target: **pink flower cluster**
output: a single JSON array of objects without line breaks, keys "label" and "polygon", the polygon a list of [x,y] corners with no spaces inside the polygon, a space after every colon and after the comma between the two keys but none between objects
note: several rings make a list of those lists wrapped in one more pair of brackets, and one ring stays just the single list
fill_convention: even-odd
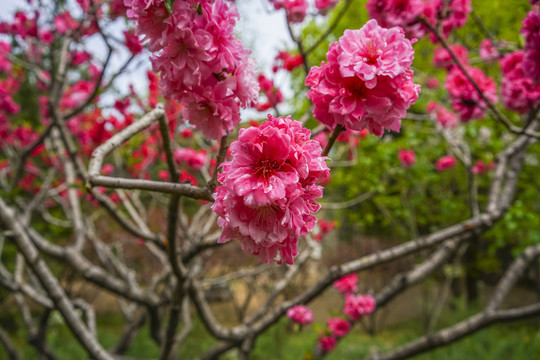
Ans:
[{"label": "pink flower cluster", "polygon": [[287,21],[294,23],[298,23],[302,22],[307,15],[308,4],[307,0],[269,0],[273,5],[276,10],[284,8],[286,11]]},{"label": "pink flower cluster", "polygon": [[311,310],[307,307],[302,305],[297,305],[293,307],[289,309],[288,309],[286,314],[288,318],[292,321],[302,325],[307,325],[313,321],[313,314]]},{"label": "pink flower cluster", "polygon": [[334,229],[336,225],[336,221],[327,221],[322,218],[319,218],[318,221],[319,232],[314,236],[314,240],[321,243],[327,233]]},{"label": "pink flower cluster", "polygon": [[[451,103],[453,108],[459,115],[461,122],[467,122],[472,119],[482,119],[485,115],[486,104],[480,95],[468,79],[458,67],[453,67],[448,74],[445,88],[449,92]],[[494,81],[488,77],[479,68],[469,67],[465,69],[478,86],[487,99],[493,103],[497,103],[496,86]]]},{"label": "pink flower cluster", "polygon": [[154,53],[151,59],[154,71],[161,73],[161,87],[164,95],[185,105],[184,117],[207,137],[213,139],[218,139],[231,131],[240,122],[240,107],[246,107],[256,100],[258,89],[253,65],[248,57],[249,53],[233,35],[234,26],[239,15],[231,2],[225,0],[205,1],[175,1],[172,10],[172,15],[167,12],[164,0],[125,0],[128,18],[137,22],[136,33],[149,41],[149,48]]},{"label": "pink flower cluster", "polygon": [[[317,222],[314,214],[321,206],[314,200],[322,196],[323,188],[316,182],[329,176],[329,170],[321,154],[322,150],[318,142],[310,139],[310,131],[302,127],[302,123],[285,118],[268,115],[269,120],[264,122],[260,126],[241,129],[238,140],[229,145],[233,160],[222,164],[223,172],[219,174],[218,179],[222,185],[218,187],[214,196],[215,202],[211,209],[219,215],[218,225],[223,228],[219,243],[227,242],[239,238],[243,251],[258,255],[261,261],[293,264],[297,251],[298,237],[311,231]],[[279,252],[281,258],[275,259]]]},{"label": "pink flower cluster", "polygon": [[334,282],[334,285],[338,291],[344,294],[352,293],[358,291],[358,285],[357,287],[358,280],[358,276],[355,272],[351,274],[347,275]]},{"label": "pink flower cluster", "polygon": [[495,164],[494,162],[486,163],[482,161],[478,160],[475,164],[472,169],[472,173],[477,174],[483,174],[488,172],[494,169],[495,168]]},{"label": "pink flower cluster", "polygon": [[341,337],[345,336],[348,332],[351,326],[351,325],[348,321],[341,318],[332,318],[328,320],[327,326],[330,331],[333,335],[337,337]]},{"label": "pink flower cluster", "polygon": [[406,39],[401,29],[397,27],[386,29],[379,26],[375,20],[369,20],[360,30],[346,30],[338,42],[332,43],[326,57],[328,62],[311,68],[305,82],[310,88],[306,96],[313,101],[314,109],[314,116],[322,123],[332,129],[340,124],[347,128],[361,131],[366,128],[372,133],[380,137],[386,129],[399,132],[401,124],[401,119],[405,117],[407,109],[417,100],[421,87],[413,83],[413,72],[409,69],[415,54],[410,40]]},{"label": "pink flower cluster", "polygon": [[493,44],[492,40],[490,39],[485,39],[481,41],[479,48],[479,54],[482,59],[486,61],[490,61],[496,59],[500,56],[500,54],[498,50]]},{"label": "pink flower cluster", "polygon": [[294,55],[289,53],[285,51],[280,51],[276,57],[272,68],[273,72],[277,72],[280,67],[289,72],[302,65],[303,63],[303,59],[301,54]]},{"label": "pink flower cluster", "polygon": [[187,166],[196,170],[200,170],[205,163],[206,163],[207,159],[206,150],[200,150],[198,151],[191,148],[176,148],[173,155],[176,162],[183,164]]},{"label": "pink flower cluster", "polygon": [[265,111],[271,108],[275,108],[279,103],[283,102],[283,96],[280,90],[274,86],[274,82],[270,79],[266,78],[262,73],[258,77],[259,86],[262,94],[264,94],[266,98],[265,102],[260,101],[252,106],[258,111]]},{"label": "pink flower cluster", "polygon": [[524,64],[523,68],[526,75],[532,79],[536,84],[540,84],[540,5],[536,4],[523,20],[522,25],[521,33],[525,38],[525,45],[524,50],[525,50],[523,62]]},{"label": "pink flower cluster", "polygon": [[535,85],[532,79],[524,74],[526,65],[524,59],[524,51],[520,50],[505,55],[500,62],[503,78],[501,86],[501,93],[502,103],[509,109],[522,113],[526,113],[530,111],[540,102],[540,84]]},{"label": "pink flower cluster", "polygon": [[330,318],[327,323],[328,332],[324,335],[321,333],[318,340],[318,346],[324,353],[328,353],[334,349],[337,344],[337,339],[346,335],[349,331],[351,326],[350,322],[344,319],[340,318]]},{"label": "pink flower cluster", "polygon": [[452,112],[443,106],[434,102],[430,102],[427,109],[430,113],[434,113],[436,121],[444,128],[455,128],[459,124],[459,120],[457,116]]},{"label": "pink flower cluster", "polygon": [[[389,28],[394,26],[398,26],[402,27],[410,38],[420,38],[424,36],[429,29],[418,20],[421,15],[430,23],[435,26],[440,20],[442,24],[443,37],[448,37],[452,30],[462,26],[466,23],[468,14],[472,11],[470,0],[430,0],[426,1],[420,0],[369,0],[366,5],[370,18],[376,19],[384,27]],[[431,39],[433,42],[437,41],[436,37],[432,34]]]},{"label": "pink flower cluster", "polygon": [[340,0],[315,0],[315,6],[320,13],[325,14],[336,5],[339,1]]},{"label": "pink flower cluster", "polygon": [[354,321],[357,320],[363,316],[369,314],[374,311],[376,306],[374,298],[370,295],[360,295],[362,294],[354,295],[350,293],[345,295],[345,302],[344,313],[349,316],[350,319]]},{"label": "pink flower cluster", "polygon": [[[446,69],[447,70],[451,70],[455,65],[454,61],[449,52],[445,48],[441,47],[437,47],[434,51],[433,61],[433,65],[438,68]],[[461,64],[465,66],[469,64],[468,57],[468,50],[461,45],[453,44],[449,46],[449,47],[453,54],[454,54]]]},{"label": "pink flower cluster", "polygon": [[437,171],[441,172],[454,167],[456,163],[456,159],[451,155],[448,155],[443,157],[438,160],[437,161],[435,165]]},{"label": "pink flower cluster", "polygon": [[403,28],[409,38],[422,38],[425,34],[425,29],[417,20],[424,10],[424,0],[369,0],[366,5],[369,17],[377,20],[382,27],[389,28],[395,26],[399,26]]},{"label": "pink flower cluster", "polygon": [[416,157],[415,159],[415,154],[413,150],[409,150],[399,149],[398,154],[399,159],[402,167],[406,167],[404,168],[410,167],[415,163]]}]

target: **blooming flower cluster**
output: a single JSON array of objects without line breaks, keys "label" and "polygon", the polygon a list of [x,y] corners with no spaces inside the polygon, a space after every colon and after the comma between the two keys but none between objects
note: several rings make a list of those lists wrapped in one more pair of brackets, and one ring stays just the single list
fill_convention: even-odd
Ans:
[{"label": "blooming flower cluster", "polygon": [[319,232],[318,233],[314,235],[314,240],[321,243],[326,234],[328,234],[331,230],[335,228],[337,222],[333,221],[327,221],[322,218],[319,218],[318,221]]},{"label": "blooming flower cluster", "polygon": [[359,319],[363,316],[369,314],[374,311],[376,306],[374,298],[370,295],[360,295],[362,294],[355,295],[351,293],[345,295],[345,302],[344,313],[349,316],[350,319],[354,321]]},{"label": "blooming flower cluster", "polygon": [[399,132],[402,118],[406,117],[406,111],[418,98],[420,86],[413,83],[413,73],[410,69],[414,54],[411,41],[405,38],[402,30],[397,27],[386,29],[379,26],[375,20],[369,20],[360,30],[346,30],[338,42],[332,43],[326,57],[328,62],[323,62],[320,67],[312,67],[304,83],[311,88],[306,96],[313,101],[314,109],[314,116],[322,123],[332,129],[340,124],[347,128],[361,131],[366,128],[375,135],[382,136],[385,128]]},{"label": "blooming flower cluster", "polygon": [[315,6],[319,11],[321,14],[325,14],[336,5],[339,1],[340,0],[315,0]]},{"label": "blooming flower cluster", "polygon": [[259,86],[262,94],[266,97],[266,101],[262,102],[262,101],[257,102],[253,107],[258,111],[265,111],[271,108],[275,108],[279,104],[283,102],[283,96],[279,88],[276,88],[273,81],[267,78],[261,73],[258,77]]},{"label": "blooming flower cluster", "polygon": [[502,103],[509,109],[522,113],[527,113],[540,102],[540,84],[535,85],[532,79],[525,75],[525,65],[524,57],[525,55],[523,50],[519,50],[508,54],[503,57],[500,62],[503,78],[501,86],[501,93]]},{"label": "blooming flower cluster", "polygon": [[294,322],[303,325],[307,325],[313,321],[313,314],[311,310],[307,307],[302,305],[297,305],[293,307],[289,309],[288,309],[286,314],[289,319]]},{"label": "blooming flower cluster", "polygon": [[495,163],[493,162],[486,163],[482,161],[478,160],[475,164],[472,169],[472,173],[477,174],[483,174],[488,172],[494,169],[495,167]]},{"label": "blooming flower cluster", "polygon": [[329,330],[333,335],[337,337],[341,337],[345,336],[348,332],[350,328],[351,325],[348,321],[341,318],[332,318],[328,320],[327,326]]},{"label": "blooming flower cluster", "polygon": [[174,99],[185,106],[184,117],[207,137],[213,139],[218,139],[231,131],[240,122],[240,107],[247,107],[255,101],[258,91],[253,65],[248,57],[249,51],[245,49],[240,41],[233,36],[233,29],[239,15],[233,4],[225,0],[205,1],[175,1],[170,15],[166,9],[164,0],[126,0],[128,18],[137,22],[136,33],[148,40],[149,48],[154,53],[151,59],[154,71],[161,73],[161,86],[164,96]]},{"label": "blooming flower cluster", "polygon": [[410,167],[414,164],[416,159],[415,154],[413,150],[409,150],[399,149],[398,153],[398,157],[400,161],[402,167],[406,167],[404,168]]},{"label": "blooming flower cluster", "polygon": [[498,50],[493,44],[492,40],[490,39],[485,39],[480,43],[479,50],[479,54],[482,59],[486,61],[490,61],[496,59],[500,56],[500,54]]},{"label": "blooming flower cluster", "polygon": [[437,171],[441,172],[454,167],[456,163],[456,159],[451,155],[448,155],[443,157],[438,160],[437,161],[435,165]]},{"label": "blooming flower cluster", "polygon": [[273,5],[276,10],[282,9],[282,8],[286,10],[287,21],[294,23],[298,23],[302,22],[307,15],[308,4],[307,0],[269,0]]},{"label": "blooming flower cluster", "polygon": [[[451,70],[455,65],[454,61],[449,52],[445,48],[441,47],[437,47],[434,51],[433,61],[433,65],[438,68],[446,69],[447,70]],[[468,52],[466,48],[461,45],[453,44],[449,46],[449,48],[459,61],[464,66],[469,64],[468,57]]]},{"label": "blooming flower cluster", "polygon": [[[472,11],[470,0],[430,0],[426,1],[420,0],[369,0],[366,5],[370,17],[377,20],[384,27],[400,26],[404,29],[408,37],[415,38],[422,38],[426,33],[428,28],[419,21],[419,17],[423,16],[426,21],[435,26],[441,20],[443,36],[447,38],[452,30],[466,24],[468,14]],[[436,42],[436,38],[432,33],[431,41]]]},{"label": "blooming flower cluster", "polygon": [[459,120],[457,116],[452,112],[445,107],[435,102],[430,102],[427,107],[428,112],[434,114],[436,120],[442,127],[447,128],[455,128],[459,124]]},{"label": "blooming flower cluster", "polygon": [[358,280],[358,276],[355,272],[351,274],[347,275],[334,282],[334,285],[338,291],[344,294],[352,293],[358,291],[358,285],[357,287]]},{"label": "blooming flower cluster", "polygon": [[[218,179],[221,184],[214,195],[215,202],[211,209],[219,215],[218,224],[223,230],[218,242],[222,243],[239,238],[243,250],[259,256],[261,261],[293,264],[297,251],[298,237],[311,231],[317,222],[314,214],[321,206],[314,200],[322,196],[322,188],[316,182],[329,176],[329,170],[321,154],[322,150],[318,142],[310,139],[310,131],[302,127],[303,123],[286,118],[269,116],[269,120],[256,127],[251,127],[240,130],[238,140],[233,142],[229,148],[234,160],[223,163]],[[280,257],[276,259],[278,252]]]},{"label": "blooming flower cluster", "polygon": [[[485,113],[486,103],[468,79],[458,67],[453,67],[448,74],[445,87],[449,93],[451,102],[453,108],[459,115],[461,122],[467,122],[472,119],[480,119],[484,117]],[[466,70],[473,80],[478,86],[486,98],[493,103],[497,103],[496,86],[494,81],[488,77],[479,68],[469,67]]]},{"label": "blooming flower cluster", "polygon": [[272,68],[273,72],[277,72],[280,67],[287,71],[291,71],[303,64],[303,59],[301,54],[294,55],[286,51],[280,51],[276,57]]},{"label": "blooming flower cluster", "polygon": [[540,84],[540,4],[533,4],[533,8],[527,15],[522,22],[523,26],[520,33],[525,37],[525,50],[523,62],[524,62],[524,67],[525,74],[531,78],[536,84]]},{"label": "blooming flower cluster", "polygon": [[175,160],[178,164],[183,164],[187,166],[196,170],[200,170],[205,163],[206,163],[207,159],[206,150],[200,150],[198,151],[191,148],[176,148],[173,155]]},{"label": "blooming flower cluster", "polygon": [[319,338],[318,342],[318,346],[323,352],[327,353],[334,349],[337,344],[337,339],[333,336],[323,336]]}]

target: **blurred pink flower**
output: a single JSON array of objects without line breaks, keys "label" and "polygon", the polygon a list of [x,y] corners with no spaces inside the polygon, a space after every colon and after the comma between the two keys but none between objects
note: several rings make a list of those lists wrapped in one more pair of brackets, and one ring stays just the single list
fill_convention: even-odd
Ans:
[{"label": "blurred pink flower", "polygon": [[315,7],[323,14],[324,14],[329,10],[335,6],[339,1],[340,0],[315,0]]},{"label": "blurred pink flower", "polygon": [[352,293],[358,291],[358,276],[355,272],[351,274],[347,275],[334,282],[334,285],[338,291],[344,294]]},{"label": "blurred pink flower", "polygon": [[302,325],[307,325],[313,321],[313,314],[311,310],[307,307],[302,305],[297,305],[293,307],[289,309],[288,309],[286,314],[288,318],[292,321]]},{"label": "blurred pink flower", "polygon": [[204,150],[197,151],[193,149],[189,148],[176,148],[173,155],[175,160],[180,164],[184,164],[196,170],[200,170],[207,160],[207,156]]},{"label": "blurred pink flower", "polygon": [[337,344],[335,337],[331,336],[323,336],[319,338],[318,342],[318,346],[323,352],[327,353],[333,350]]},{"label": "blurred pink flower", "polygon": [[425,28],[417,21],[417,17],[423,13],[424,7],[424,2],[421,0],[369,0],[366,5],[369,17],[377,20],[380,26],[387,28],[398,26],[402,27],[409,38],[422,38],[425,34]]},{"label": "blurred pink flower", "polygon": [[413,150],[407,150],[399,149],[398,154],[399,159],[402,167],[411,167],[415,162],[415,154]]},{"label": "blurred pink flower", "polygon": [[484,39],[480,44],[479,50],[479,54],[482,59],[486,61],[488,61],[496,59],[499,57],[499,53],[497,49],[497,48],[494,47],[491,39]]},{"label": "blurred pink flower", "polygon": [[[445,48],[441,47],[437,47],[434,51],[433,60],[433,65],[436,67],[449,70],[453,68],[456,64],[450,54]],[[449,47],[452,52],[463,66],[469,65],[468,56],[468,50],[461,45],[453,44],[449,46]]]},{"label": "blurred pink flower", "polygon": [[328,328],[333,335],[337,337],[341,337],[345,336],[348,332],[350,328],[350,324],[348,321],[341,318],[332,318],[328,320],[328,325],[327,323]]},{"label": "blurred pink flower", "polygon": [[374,298],[370,295],[355,295],[348,293],[345,299],[344,313],[349,316],[350,319],[354,321],[365,315],[369,314],[374,311],[376,306]]},{"label": "blurred pink flower", "polygon": [[501,94],[502,102],[507,108],[523,114],[528,112],[540,102],[540,84],[535,85],[532,79],[524,74],[526,65],[524,61],[524,50],[519,50],[512,53],[507,54],[501,59],[500,63],[503,76],[501,87]]},{"label": "blurred pink flower", "polygon": [[[484,117],[487,105],[479,94],[460,69],[454,66],[448,75],[445,87],[450,95],[451,103],[453,108],[459,115],[461,122],[467,122],[472,119],[480,119]],[[465,69],[478,86],[486,98],[493,103],[497,103],[496,86],[495,82],[484,74],[479,68],[469,67]]]},{"label": "blurred pink flower", "polygon": [[477,161],[473,167],[472,169],[472,173],[477,174],[483,174],[492,170],[495,168],[495,163],[493,162],[487,163],[487,164],[482,161]]},{"label": "blurred pink flower", "polygon": [[455,166],[456,162],[456,160],[453,156],[449,155],[447,155],[437,160],[436,165],[436,170],[440,172],[451,168]]}]

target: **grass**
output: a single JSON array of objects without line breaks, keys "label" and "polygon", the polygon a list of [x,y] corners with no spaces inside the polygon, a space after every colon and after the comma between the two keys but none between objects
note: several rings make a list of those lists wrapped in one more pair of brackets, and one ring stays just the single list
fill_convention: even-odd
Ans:
[{"label": "grass", "polygon": [[[530,360],[532,354],[540,354],[540,320],[532,320],[515,323],[495,325],[455,343],[415,358],[419,360],[460,360],[464,359],[487,360]],[[321,325],[314,324],[306,327],[300,331],[294,331],[286,319],[282,319],[257,340],[252,356],[252,360],[279,360],[308,359],[319,333],[322,329]],[[380,351],[389,350],[421,336],[423,332],[418,321],[401,324],[383,331],[372,337],[356,326],[346,338],[342,340],[332,353],[327,358],[328,360],[349,359],[361,359],[376,349]],[[71,334],[56,312],[51,318],[48,343],[61,360],[84,359],[88,356]],[[193,330],[180,352],[180,359],[196,359],[217,342],[208,335],[199,321],[195,321]],[[11,317],[1,314],[0,325],[14,336],[16,345],[21,352],[22,359],[36,359],[38,355],[33,347],[26,345],[26,335],[22,330],[22,325],[16,316]],[[112,346],[121,334],[122,328],[119,314],[108,314],[99,318],[98,326],[100,343],[106,348]],[[159,349],[150,337],[148,327],[144,327],[138,335],[127,355],[142,358],[155,359],[159,354]],[[457,322],[474,312],[476,308],[458,307],[458,310],[446,313],[441,320],[441,326],[447,326]],[[222,358],[226,360],[237,358],[233,350]],[[7,355],[0,344],[0,359],[7,359]]]}]

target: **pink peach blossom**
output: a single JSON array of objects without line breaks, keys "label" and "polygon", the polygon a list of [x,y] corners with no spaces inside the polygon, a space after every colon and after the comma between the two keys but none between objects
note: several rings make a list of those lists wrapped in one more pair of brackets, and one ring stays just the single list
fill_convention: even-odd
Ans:
[{"label": "pink peach blossom", "polygon": [[[448,74],[445,87],[449,93],[453,109],[458,113],[461,121],[466,122],[472,119],[480,119],[485,116],[486,104],[480,95],[459,68],[453,67]],[[469,67],[465,69],[478,86],[486,98],[493,103],[497,103],[496,87],[495,82],[484,74],[479,68]]]},{"label": "pink peach blossom", "polygon": [[496,59],[499,57],[499,52],[496,47],[493,46],[493,43],[491,39],[484,39],[480,44],[479,50],[479,54],[482,59],[486,61],[488,61]]},{"label": "pink peach blossom", "polygon": [[421,0],[369,0],[366,5],[369,17],[377,20],[382,27],[388,28],[396,26],[399,26],[404,29],[409,38],[422,38],[425,34],[425,29],[418,21],[417,17],[422,14],[424,7],[424,2]]},{"label": "pink peach blossom", "polygon": [[327,353],[333,350],[337,344],[335,337],[331,336],[323,336],[319,338],[318,342],[318,346],[323,352]]},{"label": "pink peach blossom", "polygon": [[415,154],[413,150],[407,150],[399,149],[398,154],[399,159],[402,167],[410,167],[415,163],[416,157],[415,159]]},{"label": "pink peach blossom", "polygon": [[436,165],[436,170],[440,172],[447,170],[454,167],[456,163],[456,159],[452,156],[451,155],[447,155],[437,160]]},{"label": "pink peach blossom", "polygon": [[358,276],[355,272],[351,274],[347,275],[334,282],[334,285],[338,291],[344,294],[352,293],[358,291]]},{"label": "pink peach blossom", "polygon": [[[441,47],[437,47],[434,51],[433,61],[433,65],[436,67],[445,69],[450,70],[456,65],[449,52],[445,48]],[[465,47],[455,44],[451,44],[449,48],[459,61],[464,66],[469,64],[468,57],[468,51]]]},{"label": "pink peach blossom", "polygon": [[311,310],[307,307],[302,305],[297,305],[293,307],[289,309],[288,309],[286,314],[288,318],[292,321],[302,325],[307,325],[313,321],[313,314]]},{"label": "pink peach blossom", "polygon": [[[222,171],[217,178],[221,184],[214,195],[216,200],[212,208],[219,216],[218,225],[224,229],[218,242],[223,243],[238,238],[243,250],[259,256],[261,261],[285,263],[292,264],[297,253],[297,243],[299,235],[305,235],[314,228],[316,219],[312,214],[320,208],[315,199],[322,197],[322,188],[315,183],[328,177],[329,171],[319,143],[310,139],[310,131],[302,127],[302,123],[286,118],[269,116],[269,120],[259,126],[240,129],[238,140],[229,145],[233,160],[222,164]],[[279,252],[281,256],[279,260],[275,259]]]},{"label": "pink peach blossom", "polygon": [[372,133],[381,137],[385,129],[400,131],[401,119],[405,117],[407,108],[417,100],[420,89],[419,85],[413,84],[413,72],[407,68],[411,65],[413,54],[411,43],[399,28],[382,29],[375,20],[370,20],[359,30],[347,30],[338,42],[331,44],[327,56],[328,63],[322,62],[321,67],[312,67],[304,83],[311,88],[306,96],[313,101],[315,118],[332,129],[339,124],[351,129],[360,131],[367,128]]},{"label": "pink peach blossom", "polygon": [[350,324],[348,321],[341,318],[332,318],[328,320],[327,326],[330,331],[333,335],[337,337],[341,337],[345,336],[348,332],[350,328]]},{"label": "pink peach blossom", "polygon": [[326,14],[326,12],[335,6],[339,1],[340,0],[315,0],[315,6],[322,14]]},{"label": "pink peach blossom", "polygon": [[349,316],[350,319],[354,321],[365,315],[369,314],[374,311],[376,306],[374,298],[370,295],[354,295],[350,293],[346,294],[344,310],[344,313]]}]

